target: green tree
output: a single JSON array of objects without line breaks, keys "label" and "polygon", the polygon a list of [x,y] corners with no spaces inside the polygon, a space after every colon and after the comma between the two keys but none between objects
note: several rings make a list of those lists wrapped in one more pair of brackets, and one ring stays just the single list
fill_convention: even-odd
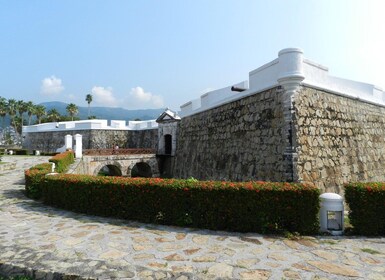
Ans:
[{"label": "green tree", "polygon": [[91,94],[87,94],[86,97],[85,101],[86,100],[88,104],[88,117],[90,117],[90,104],[93,100],[93,96]]},{"label": "green tree", "polygon": [[56,122],[60,120],[61,116],[59,112],[58,113],[57,109],[53,108],[54,109],[50,109],[47,113],[47,120],[50,122]]},{"label": "green tree", "polygon": [[7,112],[11,119],[11,124],[14,128],[16,131],[17,129],[15,121],[15,117],[17,112],[17,101],[14,99],[9,99],[8,101],[7,108],[8,106]]},{"label": "green tree", "polygon": [[32,116],[34,115],[36,105],[35,107],[35,104],[31,101],[30,101],[26,103],[26,108],[28,116],[28,125],[31,125]]},{"label": "green tree", "polygon": [[24,124],[24,113],[27,112],[27,103],[25,101],[21,100],[17,101],[17,109],[20,119],[17,124],[18,128],[18,132],[19,130],[21,134],[22,128],[22,127]]},{"label": "green tree", "polygon": [[41,105],[36,105],[34,111],[34,116],[35,114],[38,120],[39,125],[41,122],[42,117],[46,115],[46,110],[45,106]]},{"label": "green tree", "polygon": [[72,121],[74,120],[74,116],[78,114],[78,107],[73,103],[71,103],[67,105],[66,110],[70,117],[71,117]]},{"label": "green tree", "polygon": [[0,97],[0,115],[2,118],[2,126],[3,130],[5,126],[4,120],[5,122],[5,117],[7,113],[7,102],[6,98],[2,97]]}]

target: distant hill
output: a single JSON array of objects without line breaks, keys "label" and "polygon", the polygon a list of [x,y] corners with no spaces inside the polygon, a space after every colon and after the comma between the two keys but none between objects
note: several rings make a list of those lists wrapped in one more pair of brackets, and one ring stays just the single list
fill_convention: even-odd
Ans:
[{"label": "distant hill", "polygon": [[[118,120],[136,120],[134,119],[146,120],[157,119],[161,113],[165,110],[164,108],[156,109],[148,109],[132,110],[128,110],[123,108],[109,107],[93,107],[91,102],[90,115],[92,116],[96,116],[97,119]],[[46,110],[55,109],[62,115],[67,115],[66,108],[68,104],[67,103],[54,101],[55,102],[45,102],[40,104],[45,106]],[[77,116],[81,119],[88,119],[88,107],[82,107],[78,106],[79,112]]]}]

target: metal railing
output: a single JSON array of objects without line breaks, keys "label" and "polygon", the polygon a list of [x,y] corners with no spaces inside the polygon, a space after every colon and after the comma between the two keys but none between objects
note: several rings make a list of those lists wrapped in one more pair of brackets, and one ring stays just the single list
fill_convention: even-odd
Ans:
[{"label": "metal railing", "polygon": [[117,149],[87,149],[83,150],[83,155],[122,155],[141,154],[155,154],[157,150],[153,149],[146,148],[134,149],[124,149],[121,148]]}]

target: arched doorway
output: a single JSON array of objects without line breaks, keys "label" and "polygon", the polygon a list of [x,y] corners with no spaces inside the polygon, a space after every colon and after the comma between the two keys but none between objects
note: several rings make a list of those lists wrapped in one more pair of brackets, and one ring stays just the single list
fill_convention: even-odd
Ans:
[{"label": "arched doorway", "polygon": [[120,168],[115,165],[105,165],[97,172],[98,176],[122,176],[122,172],[121,172]]},{"label": "arched doorway", "polygon": [[165,154],[167,155],[171,155],[172,151],[172,135],[168,134],[167,133],[164,137],[165,149]]},{"label": "arched doorway", "polygon": [[152,177],[152,173],[151,168],[147,163],[143,162],[139,162],[135,164],[131,171],[131,177],[141,177],[150,178]]}]

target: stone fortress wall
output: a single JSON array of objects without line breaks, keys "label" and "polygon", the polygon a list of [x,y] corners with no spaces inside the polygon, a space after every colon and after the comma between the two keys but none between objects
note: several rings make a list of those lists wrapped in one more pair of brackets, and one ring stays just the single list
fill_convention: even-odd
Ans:
[{"label": "stone fortress wall", "polygon": [[208,93],[181,106],[182,119],[179,124],[174,170],[174,176],[185,178],[192,176],[199,179],[244,181],[249,180],[290,181],[314,183],[323,191],[343,193],[343,183],[355,181],[385,181],[385,92],[373,85],[352,81],[330,76],[326,67],[304,58],[301,49],[286,49],[279,52],[278,58],[249,73],[249,82],[243,82],[236,85],[241,91],[235,91],[228,87]]},{"label": "stone fortress wall", "polygon": [[158,127],[156,121],[130,121],[127,126],[124,121],[111,121],[111,125],[107,125],[107,120],[90,120],[86,121],[78,121],[68,122],[50,123],[31,126],[23,127],[23,148],[30,150],[37,150],[51,153],[56,152],[57,149],[64,146],[65,142],[65,135],[75,136],[77,134],[82,134],[82,141],[83,149],[110,149],[117,145],[122,148],[151,148],[156,149],[158,140]]},{"label": "stone fortress wall", "polygon": [[343,193],[343,183],[361,181],[367,182],[380,181],[385,181],[385,107],[339,95],[322,90],[307,87],[303,87],[296,95],[294,104],[295,112],[295,119],[294,123],[297,142],[296,148],[298,157],[296,164],[297,180],[301,182],[313,182],[322,190],[329,192]]},{"label": "stone fortress wall", "polygon": [[288,140],[284,117],[284,95],[281,90],[275,88],[196,114],[182,118],[180,123],[174,169],[174,176],[184,178],[192,177],[207,180],[231,180],[235,181],[256,180],[287,181],[293,181],[292,175],[293,173],[291,163],[283,157],[288,144]]},{"label": "stone fortress wall", "polygon": [[353,181],[385,181],[385,92],[376,86],[334,77],[328,74],[328,68],[303,57],[303,51],[293,48],[280,51],[276,59],[250,72],[248,80],[220,89],[206,93],[199,98],[188,102],[181,106],[180,117],[168,109],[155,121],[144,123],[127,123],[112,120],[110,127],[106,127],[107,121],[84,121],[71,128],[72,124],[60,124],[55,128],[34,128],[26,127],[23,131],[25,145],[30,147],[52,149],[64,145],[64,135],[78,133],[83,135],[83,148],[111,148],[114,143],[126,148],[157,148],[164,174],[178,178],[192,177],[203,180],[232,180],[237,181],[254,180],[307,182],[316,184],[322,191],[343,192],[342,184]]}]

